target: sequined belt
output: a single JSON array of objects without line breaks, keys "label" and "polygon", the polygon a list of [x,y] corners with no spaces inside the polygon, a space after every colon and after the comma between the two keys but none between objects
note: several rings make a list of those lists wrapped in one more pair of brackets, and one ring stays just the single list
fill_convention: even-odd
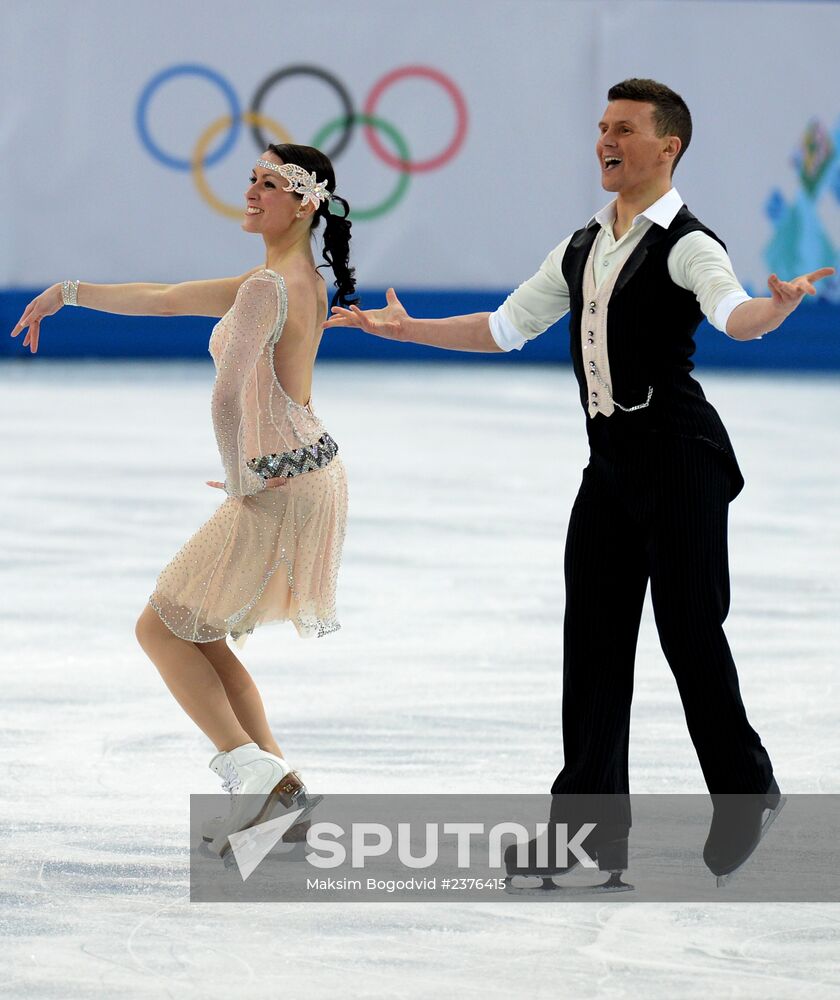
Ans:
[{"label": "sequined belt", "polygon": [[276,453],[247,460],[246,465],[264,479],[295,476],[322,468],[329,464],[338,452],[338,446],[328,433],[324,433],[316,443],[283,453]]}]

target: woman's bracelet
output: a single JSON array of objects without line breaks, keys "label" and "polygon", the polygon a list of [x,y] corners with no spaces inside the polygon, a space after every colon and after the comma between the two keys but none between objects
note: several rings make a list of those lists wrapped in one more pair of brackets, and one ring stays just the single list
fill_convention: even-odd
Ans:
[{"label": "woman's bracelet", "polygon": [[62,282],[62,300],[64,305],[78,306],[77,300],[79,280],[66,280]]}]

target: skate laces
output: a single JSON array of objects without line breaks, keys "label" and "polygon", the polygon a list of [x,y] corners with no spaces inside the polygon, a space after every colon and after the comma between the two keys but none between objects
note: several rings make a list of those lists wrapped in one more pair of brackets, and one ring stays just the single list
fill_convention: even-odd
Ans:
[{"label": "skate laces", "polygon": [[238,791],[241,784],[241,780],[235,768],[230,759],[224,759],[222,766],[223,790],[233,795]]}]

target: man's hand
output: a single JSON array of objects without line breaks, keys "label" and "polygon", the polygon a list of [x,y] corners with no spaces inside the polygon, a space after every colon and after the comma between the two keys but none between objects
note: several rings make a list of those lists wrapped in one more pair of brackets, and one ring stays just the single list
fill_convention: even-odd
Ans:
[{"label": "man's hand", "polygon": [[816,294],[814,283],[835,273],[835,269],[831,267],[823,267],[813,272],[800,276],[789,281],[781,281],[775,273],[770,276],[767,283],[771,293],[774,307],[781,313],[783,317],[792,313],[806,295],[812,295]]},{"label": "man's hand", "polygon": [[771,298],[761,297],[753,298],[738,305],[731,313],[726,325],[726,333],[735,340],[751,340],[778,328],[783,322],[797,307],[805,296],[816,294],[815,282],[834,274],[835,270],[831,267],[824,267],[788,281],[781,281],[775,273],[768,278],[768,287],[771,293]]},{"label": "man's hand", "polygon": [[355,304],[348,309],[336,306],[331,309],[333,315],[322,324],[323,328],[352,326],[359,328],[368,333],[388,339],[397,340],[404,340],[405,323],[410,318],[398,298],[393,288],[389,288],[386,293],[387,306],[381,309],[361,311]]}]

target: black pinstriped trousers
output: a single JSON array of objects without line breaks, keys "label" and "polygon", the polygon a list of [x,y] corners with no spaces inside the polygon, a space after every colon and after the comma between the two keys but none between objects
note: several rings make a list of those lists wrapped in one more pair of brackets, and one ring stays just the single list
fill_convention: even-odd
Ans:
[{"label": "black pinstriped trousers", "polygon": [[[725,456],[706,442],[663,433],[624,435],[608,432],[591,437],[591,454],[570,516],[565,553],[566,603],[564,625],[563,700],[562,711],[564,766],[552,787],[552,793],[628,793],[628,750],[635,650],[648,579],[660,642],[678,687],[690,734],[710,793],[766,792],[772,777],[772,764],[755,730],[749,724],[740,694],[736,669],[723,628],[730,601],[727,540],[727,516],[732,483]],[[608,418],[596,417],[600,432]]]}]

